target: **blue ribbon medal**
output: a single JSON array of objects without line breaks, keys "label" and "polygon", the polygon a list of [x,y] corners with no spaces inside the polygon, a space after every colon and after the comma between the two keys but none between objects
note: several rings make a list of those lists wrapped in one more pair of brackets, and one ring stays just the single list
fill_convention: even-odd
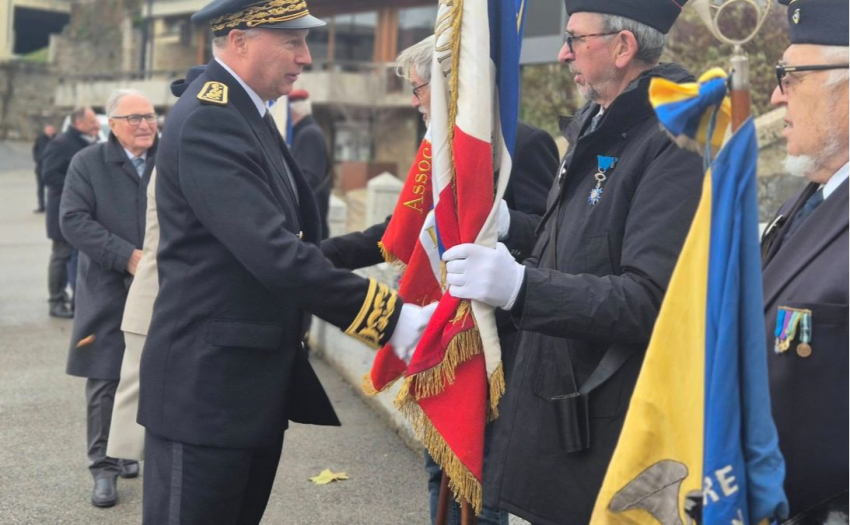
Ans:
[{"label": "blue ribbon medal", "polygon": [[776,327],[774,332],[775,340],[774,352],[778,354],[782,354],[788,351],[795,339],[799,340],[796,349],[798,356],[806,358],[812,354],[812,349],[810,344],[812,339],[812,314],[811,310],[805,309],[798,309],[780,306],[777,313],[777,318]]},{"label": "blue ribbon medal", "polygon": [[594,176],[597,182],[596,186],[591,190],[588,199],[588,203],[592,206],[598,203],[602,196],[603,192],[603,184],[607,179],[606,172],[609,170],[614,168],[619,158],[598,155],[598,171]]}]

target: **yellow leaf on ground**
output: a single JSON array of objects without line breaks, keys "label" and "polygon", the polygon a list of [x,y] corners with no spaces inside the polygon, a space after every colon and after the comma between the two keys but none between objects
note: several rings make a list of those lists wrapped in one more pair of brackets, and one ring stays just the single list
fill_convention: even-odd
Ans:
[{"label": "yellow leaf on ground", "polygon": [[309,478],[313,483],[319,485],[324,485],[330,483],[334,481],[350,479],[345,472],[335,473],[328,469],[324,469],[319,475]]}]

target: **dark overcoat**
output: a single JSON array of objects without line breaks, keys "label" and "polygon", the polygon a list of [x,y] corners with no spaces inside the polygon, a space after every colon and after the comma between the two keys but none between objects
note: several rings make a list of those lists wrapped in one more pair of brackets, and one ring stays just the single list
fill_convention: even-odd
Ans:
[{"label": "dark overcoat", "polygon": [[262,118],[246,90],[214,59],[200,76],[190,84],[172,109],[157,152],[156,198],[160,237],[157,259],[160,287],[140,365],[140,397],[138,420],[150,433],[170,440],[204,446],[250,449],[277,443],[289,420],[307,423],[339,424],[333,410],[300,345],[305,321],[311,313],[376,347],[388,341],[402,306],[385,286],[335,268],[319,251],[320,223],[312,192],[279,134]]},{"label": "dark overcoat", "polygon": [[333,183],[331,164],[324,135],[321,128],[312,116],[307,115],[292,127],[292,153],[306,181],[313,191],[321,220],[322,234],[321,238],[325,239],[329,236],[328,217],[330,196]]},{"label": "dark overcoat", "polygon": [[[786,239],[786,232],[796,212],[817,189],[818,184],[810,184],[781,208],[778,214],[789,218],[778,232],[777,240],[766,253],[763,271],[765,317],[770,391],[773,415],[779,435],[779,445],[786,462],[785,489],[792,517],[848,488],[848,470],[850,466],[848,455],[848,394],[848,356],[850,349],[848,336],[848,181],[846,180]],[[796,340],[786,353],[774,353],[774,331],[779,307],[807,309],[812,311],[811,356],[802,357],[796,353]]]},{"label": "dark overcoat", "polygon": [[114,134],[110,134],[108,141],[83,150],[72,159],[65,182],[60,210],[60,225],[65,238],[80,251],[75,303],[75,316],[66,371],[69,375],[108,380],[118,380],[124,351],[124,338],[120,327],[131,277],[126,268],[134,249],[141,249],[145,230],[146,189],[154,163],[156,144],[147,152],[146,168],[141,178]]},{"label": "dark overcoat", "polygon": [[69,127],[66,131],[59,134],[51,141],[47,145],[42,156],[41,167],[41,176],[47,189],[46,220],[47,237],[53,240],[64,240],[60,227],[60,203],[67,172],[72,159],[77,152],[92,144],[85,135],[73,127]]},{"label": "dark overcoat", "polygon": [[[498,499],[499,506],[536,524],[587,524],[617,439],[660,305],[700,198],[703,171],[700,157],[676,147],[662,131],[647,96],[650,77],[659,76],[682,83],[694,79],[677,65],[661,65],[639,76],[609,107],[595,131],[586,130],[600,106],[588,103],[575,118],[562,120],[562,128],[570,146],[549,196],[532,255],[527,261],[526,280],[512,313],[520,330],[515,350],[516,360],[496,424],[492,461],[498,471],[484,491],[486,500]],[[586,381],[607,351],[618,348],[631,356],[612,377],[589,395],[590,450],[568,453],[560,448],[553,397],[575,393]],[[598,155],[617,157],[619,162],[608,173],[601,198],[595,205],[589,202],[590,191],[597,185]]]},{"label": "dark overcoat", "polygon": [[32,148],[32,156],[36,166],[35,170],[39,177],[41,177],[41,162],[46,147],[53,138],[42,132],[38,136]]}]

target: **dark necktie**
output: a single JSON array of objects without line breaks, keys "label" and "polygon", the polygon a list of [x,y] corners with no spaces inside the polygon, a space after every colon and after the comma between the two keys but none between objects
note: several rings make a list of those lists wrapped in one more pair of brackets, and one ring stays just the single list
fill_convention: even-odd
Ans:
[{"label": "dark necktie", "polygon": [[[270,112],[267,110],[263,117],[264,121],[269,128],[273,138],[277,144],[281,144],[282,142],[277,126]],[[289,184],[297,203],[300,204],[300,200],[297,193],[297,187],[293,176],[290,170],[282,151],[279,153],[286,172],[287,181]]]},{"label": "dark necktie", "polygon": [[784,237],[786,238],[790,237],[824,200],[822,187],[812,194],[795,216]]}]

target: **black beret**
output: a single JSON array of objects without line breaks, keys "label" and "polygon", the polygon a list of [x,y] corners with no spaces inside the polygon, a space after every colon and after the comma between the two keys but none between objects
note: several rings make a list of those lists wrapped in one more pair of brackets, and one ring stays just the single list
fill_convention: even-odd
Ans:
[{"label": "black beret", "polygon": [[780,4],[788,6],[787,13],[790,30],[790,39],[792,44],[809,44],[839,46],[848,46],[849,35],[848,28],[848,16],[850,9],[850,2],[846,0],[780,0]]},{"label": "black beret", "polygon": [[646,25],[666,34],[675,22],[687,0],[565,0],[566,9],[569,16],[579,12],[586,12],[615,15],[624,17]]},{"label": "black beret", "polygon": [[258,2],[254,0],[214,0],[191,17],[192,22],[210,22],[214,35],[219,36],[227,34],[232,29],[248,29],[257,27],[283,29],[307,29],[326,25],[326,23],[309,14],[306,0],[265,0]]}]

